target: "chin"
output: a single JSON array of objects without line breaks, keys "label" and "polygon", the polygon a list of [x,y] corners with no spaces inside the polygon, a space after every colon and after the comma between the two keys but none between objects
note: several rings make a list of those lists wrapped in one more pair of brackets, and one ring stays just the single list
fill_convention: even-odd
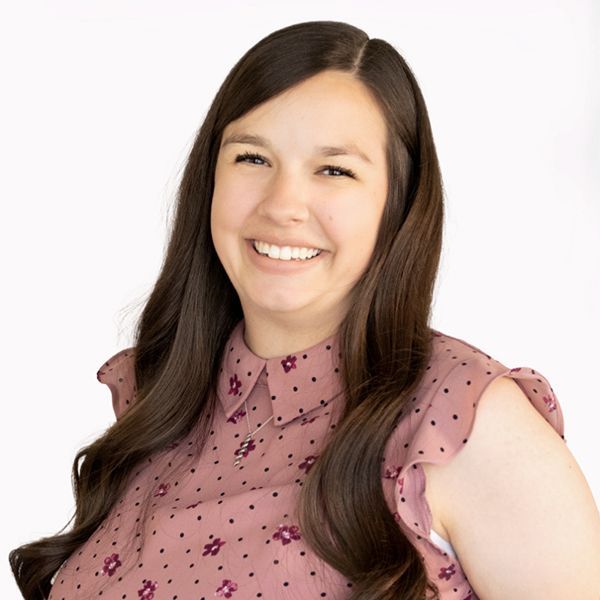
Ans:
[{"label": "chin", "polygon": [[303,310],[307,305],[307,303],[290,302],[288,303],[282,302],[266,304],[262,301],[261,303],[257,304],[262,310],[274,313],[291,313]]},{"label": "chin", "polygon": [[275,294],[271,294],[269,299],[265,298],[265,294],[261,290],[257,290],[257,294],[246,295],[246,298],[250,298],[252,304],[257,309],[264,312],[279,313],[291,313],[301,311],[314,302],[314,299],[308,298],[299,298],[298,293],[291,290]]}]

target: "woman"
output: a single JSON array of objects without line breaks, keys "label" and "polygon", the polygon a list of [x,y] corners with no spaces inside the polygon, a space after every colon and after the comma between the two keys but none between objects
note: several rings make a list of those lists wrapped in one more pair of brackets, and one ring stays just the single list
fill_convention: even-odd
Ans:
[{"label": "woman", "polygon": [[136,329],[135,345],[114,355],[98,370],[98,379],[110,388],[117,421],[103,436],[77,454],[73,466],[77,507],[73,530],[17,548],[9,555],[13,572],[25,599],[140,598],[147,600],[214,598],[349,598],[356,599],[597,598],[600,521],[588,486],[565,443],[562,411],[547,379],[531,368],[508,368],[469,343],[432,329],[428,323],[442,240],[443,216],[442,182],[425,104],[410,68],[392,46],[342,22],[309,22],[286,27],[262,39],[236,64],[217,93],[191,151],[180,186],[174,224],[162,271]]}]

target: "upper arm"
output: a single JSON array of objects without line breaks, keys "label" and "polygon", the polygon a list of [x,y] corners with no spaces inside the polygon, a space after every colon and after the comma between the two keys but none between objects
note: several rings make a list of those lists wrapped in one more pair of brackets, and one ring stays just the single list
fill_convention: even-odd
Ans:
[{"label": "upper arm", "polygon": [[577,463],[563,440],[534,408],[518,385],[510,377],[498,377],[489,384],[481,396],[469,441],[437,475],[439,488],[442,492],[441,518],[469,582],[482,600],[559,599],[597,600],[600,596],[600,518],[590,489]]}]

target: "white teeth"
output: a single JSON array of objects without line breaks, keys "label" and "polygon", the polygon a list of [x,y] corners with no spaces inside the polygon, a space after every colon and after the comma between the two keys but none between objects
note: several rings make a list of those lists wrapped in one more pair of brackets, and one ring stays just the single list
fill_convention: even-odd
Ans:
[{"label": "white teeth", "polygon": [[289,256],[283,256],[284,252],[286,255],[290,249],[289,247],[279,248],[275,246],[271,245],[268,252],[268,256],[273,259],[277,259],[281,257],[283,259],[289,260],[291,255],[291,251]]},{"label": "white teeth", "polygon": [[309,259],[321,253],[321,250],[317,249],[302,248],[286,246],[280,247],[255,240],[253,243],[254,248],[261,254],[266,255],[273,259],[286,260],[296,259],[297,260],[304,260]]}]

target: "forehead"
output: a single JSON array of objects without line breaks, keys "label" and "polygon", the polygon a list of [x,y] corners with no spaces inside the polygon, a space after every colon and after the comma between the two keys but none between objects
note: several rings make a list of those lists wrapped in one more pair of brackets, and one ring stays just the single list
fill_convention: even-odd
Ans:
[{"label": "forehead", "polygon": [[272,140],[275,145],[283,149],[298,148],[312,148],[316,145],[329,146],[353,146],[361,148],[365,154],[380,160],[385,152],[387,129],[383,114],[369,89],[350,74],[337,71],[324,71],[286,90],[277,96],[259,105],[238,119],[228,124],[223,133],[223,140],[232,135],[254,134]]}]

